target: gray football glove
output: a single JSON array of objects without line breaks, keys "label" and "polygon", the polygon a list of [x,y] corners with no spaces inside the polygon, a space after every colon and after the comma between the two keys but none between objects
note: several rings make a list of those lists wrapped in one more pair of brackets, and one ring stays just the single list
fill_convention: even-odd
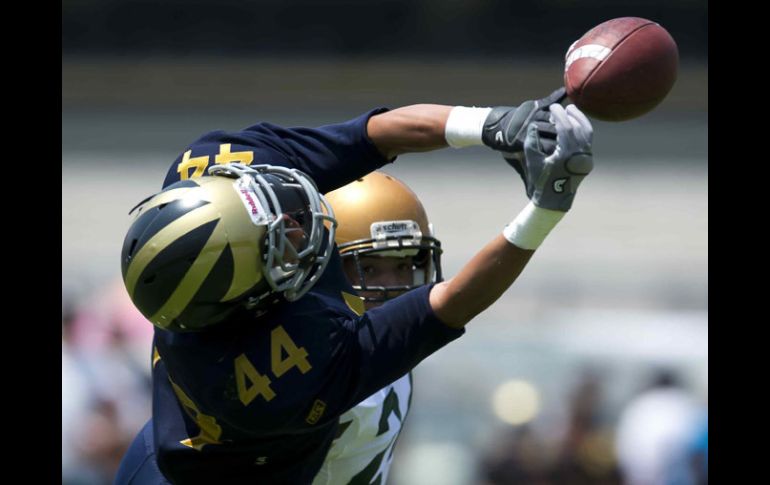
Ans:
[{"label": "gray football glove", "polygon": [[[495,150],[503,152],[506,159],[519,159],[523,156],[524,144],[528,125],[532,122],[543,122],[539,126],[542,130],[541,137],[547,154],[555,145],[556,134],[549,122],[549,108],[552,104],[561,102],[566,96],[566,90],[562,87],[553,92],[547,97],[537,100],[528,100],[517,107],[495,106],[485,120],[482,133],[482,140],[484,144]],[[510,164],[517,168],[510,160]]]},{"label": "gray football glove", "polygon": [[550,109],[553,124],[557,133],[556,151],[549,155],[544,149],[537,123],[529,123],[524,146],[524,157],[521,174],[525,183],[528,197],[538,207],[565,212],[570,209],[577,189],[581,182],[593,169],[593,161],[591,149],[593,129],[589,119],[573,105],[569,105],[565,110],[561,105],[553,104]]}]

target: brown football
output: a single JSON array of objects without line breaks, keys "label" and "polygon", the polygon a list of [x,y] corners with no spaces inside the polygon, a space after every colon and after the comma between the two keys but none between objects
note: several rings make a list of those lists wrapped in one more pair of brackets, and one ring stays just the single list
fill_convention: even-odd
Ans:
[{"label": "brown football", "polygon": [[622,121],[638,117],[652,110],[666,97],[676,80],[679,60],[677,45],[669,33],[661,26],[650,20],[633,17],[624,17],[607,21],[590,30],[570,46],[565,57],[564,83],[569,97],[586,115],[605,121]]}]

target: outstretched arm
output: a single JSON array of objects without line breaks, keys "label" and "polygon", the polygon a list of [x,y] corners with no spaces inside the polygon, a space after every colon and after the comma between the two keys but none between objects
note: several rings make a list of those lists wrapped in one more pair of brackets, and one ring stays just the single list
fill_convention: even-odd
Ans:
[{"label": "outstretched arm", "polygon": [[[549,107],[555,119],[550,124],[557,133],[557,146],[549,151],[545,150],[539,121],[531,122],[527,127],[520,158],[516,159],[530,200],[525,209],[452,278],[440,283],[416,288],[367,311],[351,323],[360,345],[356,364],[349,367],[356,370],[351,402],[356,402],[401,376],[435,351],[463,334],[465,324],[497,300],[517,279],[542,241],[570,207],[578,185],[591,170],[593,164],[590,149],[592,134],[590,122],[572,105],[566,109],[555,104]],[[421,149],[443,143],[434,133],[423,136],[431,143],[417,144]],[[400,145],[409,146],[416,140],[405,132]],[[398,125],[405,127],[412,122],[402,120]],[[403,112],[408,119],[412,107]],[[414,107],[424,113],[426,108]],[[374,137],[379,136],[375,126]]]},{"label": "outstretched arm", "polygon": [[535,123],[530,124],[527,131],[523,161],[520,172],[525,182],[530,202],[520,214],[504,229],[503,233],[489,243],[454,277],[433,287],[429,297],[431,307],[441,321],[451,327],[460,328],[498,299],[519,276],[536,249],[570,208],[577,188],[584,177],[594,168],[591,152],[592,130],[590,122],[575,106],[569,106],[566,111],[559,105],[553,105],[551,110],[558,135],[556,150],[550,155],[546,155]]},{"label": "outstretched arm", "polygon": [[368,134],[382,155],[389,160],[404,153],[429,151],[446,147],[445,128],[448,116],[453,107],[449,106],[430,104],[419,104],[400,108],[370,117],[367,127]]},{"label": "outstretched arm", "polygon": [[526,101],[517,107],[472,108],[430,104],[420,104],[403,107],[373,116],[369,120],[367,126],[368,135],[382,155],[389,160],[404,153],[429,151],[443,148],[450,145],[456,148],[474,145],[486,145],[494,149],[512,155],[522,152],[527,127],[532,121],[542,122],[540,135],[546,144],[555,138],[555,132],[548,127],[549,105],[559,102],[565,98],[565,88],[560,88],[543,99]]},{"label": "outstretched arm", "polygon": [[511,243],[501,233],[491,241],[468,262],[457,275],[446,281],[435,285],[430,294],[430,305],[440,320],[451,327],[459,328],[463,326],[497,300],[513,283],[521,273],[534,253],[534,250],[525,250]]}]

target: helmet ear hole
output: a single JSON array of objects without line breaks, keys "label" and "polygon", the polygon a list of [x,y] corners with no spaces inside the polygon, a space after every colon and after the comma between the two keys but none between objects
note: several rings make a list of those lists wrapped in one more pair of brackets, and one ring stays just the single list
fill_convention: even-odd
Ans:
[{"label": "helmet ear hole", "polygon": [[135,250],[138,243],[138,239],[134,238],[131,243],[129,250],[128,249],[127,255],[130,257],[134,255],[134,250]]}]

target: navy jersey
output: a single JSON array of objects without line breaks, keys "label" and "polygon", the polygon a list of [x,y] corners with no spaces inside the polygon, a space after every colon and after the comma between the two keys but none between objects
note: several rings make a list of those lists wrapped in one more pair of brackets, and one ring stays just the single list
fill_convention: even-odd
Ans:
[{"label": "navy jersey", "polygon": [[[278,304],[265,315],[258,317],[245,311],[208,330],[194,333],[174,333],[155,328],[153,356],[153,430],[158,466],[173,483],[311,483],[337,433],[339,416],[384,386],[401,377],[430,354],[463,334],[464,330],[450,328],[438,320],[427,301],[431,286],[419,288],[364,313],[363,303],[346,280],[336,247],[330,263],[312,290],[296,302]],[[331,191],[387,163],[366,134],[366,121],[381,108],[345,123],[317,128],[284,128],[261,123],[237,133],[211,132],[187,148],[170,168],[164,186],[182,179],[202,175],[209,164],[233,162],[279,165],[302,170],[315,180],[321,192]]]}]

